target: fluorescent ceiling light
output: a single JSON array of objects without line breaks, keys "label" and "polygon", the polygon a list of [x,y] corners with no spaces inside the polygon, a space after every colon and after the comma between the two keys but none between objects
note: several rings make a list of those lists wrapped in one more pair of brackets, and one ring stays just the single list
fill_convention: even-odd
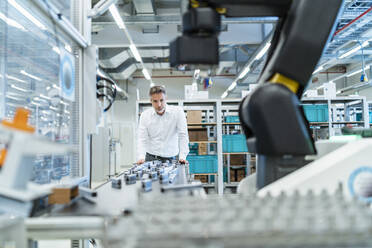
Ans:
[{"label": "fluorescent ceiling light", "polygon": [[23,83],[28,83],[25,81],[20,79],[13,76],[11,76],[7,75],[7,78],[15,81]]},{"label": "fluorescent ceiling light", "polygon": [[226,90],[221,96],[221,98],[226,98],[228,94],[228,92]]},{"label": "fluorescent ceiling light", "polygon": [[237,84],[235,81],[229,86],[228,91],[232,91],[236,86]]},{"label": "fluorescent ceiling light", "polygon": [[53,46],[53,51],[57,53],[58,54],[60,54],[60,49],[59,48],[55,46],[54,48]]},{"label": "fluorescent ceiling light", "polygon": [[114,19],[116,23],[120,29],[126,29],[126,27],[120,15],[116,6],[114,5],[116,4],[112,4],[109,8],[109,10]]},{"label": "fluorescent ceiling light", "polygon": [[132,43],[129,47],[131,51],[137,62],[141,62],[141,60],[142,62],[141,57],[135,45],[133,44]]},{"label": "fluorescent ceiling light", "polygon": [[31,14],[21,6],[14,0],[8,0],[8,4],[9,3],[21,13],[28,19],[32,22],[38,27],[43,30],[45,30],[47,29],[45,25],[44,25]]},{"label": "fluorescent ceiling light", "polygon": [[247,66],[240,74],[238,77],[238,79],[240,79],[244,78],[246,74],[250,71],[250,66]]},{"label": "fluorescent ceiling light", "polygon": [[341,59],[345,58],[353,54],[354,53],[355,53],[361,49],[362,47],[359,45],[350,50],[338,57]]},{"label": "fluorescent ceiling light", "polygon": [[18,87],[12,84],[11,85],[10,87],[19,91],[24,92],[28,92],[30,91],[20,87]]},{"label": "fluorescent ceiling light", "polygon": [[322,66],[320,66],[312,73],[315,74],[323,70],[325,68]]},{"label": "fluorescent ceiling light", "polygon": [[34,75],[30,74],[23,70],[21,70],[20,73],[24,75],[29,77],[38,81],[42,81],[42,79]]},{"label": "fluorescent ceiling light", "polygon": [[61,90],[61,88],[55,84],[53,84],[52,87],[57,89],[60,90]]},{"label": "fluorescent ceiling light", "polygon": [[7,25],[17,28],[24,31],[26,30],[22,25],[15,21],[11,19],[6,17],[3,13],[0,13],[0,19],[4,21]]},{"label": "fluorescent ceiling light", "polygon": [[258,54],[256,55],[255,60],[260,60],[265,54],[271,45],[271,42],[267,42],[269,43],[266,43],[264,47],[260,50]]},{"label": "fluorescent ceiling light", "polygon": [[363,71],[362,70],[362,69],[355,71],[350,73],[347,75],[345,76],[350,77]]},{"label": "fluorescent ceiling light", "polygon": [[369,46],[369,41],[364,41],[361,46],[362,46],[362,48]]},{"label": "fluorescent ceiling light", "polygon": [[151,77],[149,73],[145,67],[143,70],[142,68],[142,72],[144,76],[147,80],[151,80]]},{"label": "fluorescent ceiling light", "polygon": [[51,98],[46,96],[42,94],[38,95],[42,98],[43,98],[47,100],[51,100]]},{"label": "fluorescent ceiling light", "polygon": [[71,53],[72,53],[72,49],[70,45],[66,44],[65,47],[65,49]]}]

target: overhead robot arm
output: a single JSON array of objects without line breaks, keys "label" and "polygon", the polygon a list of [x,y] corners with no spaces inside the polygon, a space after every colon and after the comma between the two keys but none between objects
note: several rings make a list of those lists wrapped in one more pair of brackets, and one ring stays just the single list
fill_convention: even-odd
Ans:
[{"label": "overhead robot arm", "polygon": [[218,50],[219,46],[217,37],[221,26],[221,14],[227,17],[262,17],[275,16],[279,17],[268,54],[268,59],[258,80],[259,86],[241,102],[239,115],[247,141],[249,151],[258,154],[257,185],[259,189],[305,165],[304,155],[315,154],[316,150],[311,135],[308,122],[305,117],[300,103],[300,99],[328,40],[333,32],[343,1],[341,0],[201,0],[190,0],[188,11],[183,15],[183,34],[170,44],[170,62],[172,67],[183,64],[194,64],[200,67],[217,65],[219,61]]}]

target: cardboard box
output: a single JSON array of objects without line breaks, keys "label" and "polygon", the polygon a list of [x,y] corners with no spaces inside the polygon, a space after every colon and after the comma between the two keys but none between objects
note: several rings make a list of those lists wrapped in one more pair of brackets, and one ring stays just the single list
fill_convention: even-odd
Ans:
[{"label": "cardboard box", "polygon": [[189,136],[189,140],[190,142],[195,141],[208,141],[207,129],[205,128],[200,128],[196,129],[192,129],[188,131]]},{"label": "cardboard box", "polygon": [[202,182],[203,183],[208,183],[208,175],[195,175],[194,178],[194,180],[198,180]]},{"label": "cardboard box", "polygon": [[245,155],[243,154],[238,154],[234,155],[230,155],[230,165],[245,165]]},{"label": "cardboard box", "polygon": [[243,168],[241,169],[230,169],[230,182],[239,182],[243,179],[245,178],[245,169]]},{"label": "cardboard box", "polygon": [[246,169],[238,169],[237,171],[236,169],[237,177],[237,182],[239,182],[243,179],[245,178],[245,173],[246,175],[245,170]]},{"label": "cardboard box", "polygon": [[51,204],[67,204],[79,194],[79,190],[78,186],[75,186],[71,188],[70,187],[54,188],[53,187],[52,193],[49,197],[48,199],[48,203]]},{"label": "cardboard box", "polygon": [[201,123],[202,121],[202,111],[200,110],[189,110],[191,111],[187,111],[187,123]]},{"label": "cardboard box", "polygon": [[206,143],[201,143],[199,144],[198,145],[198,155],[207,155],[208,151],[208,144]]}]

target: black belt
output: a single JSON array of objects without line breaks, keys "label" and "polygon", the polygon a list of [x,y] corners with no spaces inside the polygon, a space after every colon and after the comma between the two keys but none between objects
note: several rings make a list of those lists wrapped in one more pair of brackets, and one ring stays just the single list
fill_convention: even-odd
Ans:
[{"label": "black belt", "polygon": [[155,155],[148,153],[146,154],[148,155],[154,158],[154,159],[165,160],[170,160],[170,161],[175,159],[176,157],[175,156],[171,157],[164,157],[156,155]]}]

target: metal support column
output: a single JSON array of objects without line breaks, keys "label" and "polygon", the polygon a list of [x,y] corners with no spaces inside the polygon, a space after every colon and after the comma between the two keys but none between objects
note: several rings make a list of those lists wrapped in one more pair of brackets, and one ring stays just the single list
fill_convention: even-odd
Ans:
[{"label": "metal support column", "polygon": [[219,195],[223,195],[223,162],[222,143],[222,117],[221,104],[221,100],[217,100],[216,103],[216,115],[217,137],[217,154],[218,164],[217,189]]},{"label": "metal support column", "polygon": [[364,124],[364,128],[369,128],[370,124],[369,123],[369,109],[368,104],[366,98],[367,97],[362,97],[362,106],[363,116]]}]

